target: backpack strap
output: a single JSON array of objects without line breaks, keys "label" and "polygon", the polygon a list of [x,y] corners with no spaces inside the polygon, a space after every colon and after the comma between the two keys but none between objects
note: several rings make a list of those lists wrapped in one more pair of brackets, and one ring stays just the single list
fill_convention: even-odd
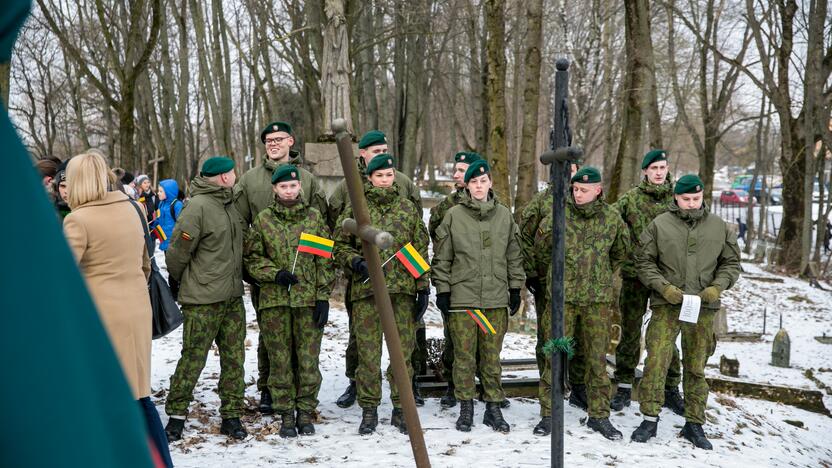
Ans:
[{"label": "backpack strap", "polygon": [[130,199],[129,201],[136,211],[140,219],[143,228],[146,246],[149,257],[152,259],[155,251],[155,241],[151,238],[148,225],[144,214],[136,201]]}]

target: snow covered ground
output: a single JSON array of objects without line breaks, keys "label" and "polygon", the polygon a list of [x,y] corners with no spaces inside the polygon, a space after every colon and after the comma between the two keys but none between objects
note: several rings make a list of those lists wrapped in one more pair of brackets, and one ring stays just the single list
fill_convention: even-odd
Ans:
[{"label": "snow covered ground", "polygon": [[[255,410],[259,396],[255,384],[257,374],[256,353],[258,336],[254,310],[246,299],[248,330],[246,345],[246,394],[249,408],[243,419],[250,437],[239,443],[219,434],[219,400],[216,389],[220,363],[216,351],[211,352],[196,391],[183,440],[170,445],[174,463],[181,467],[244,467],[296,465],[362,467],[375,466],[414,466],[408,440],[389,424],[391,409],[388,386],[385,381],[378,432],[369,436],[358,436],[360,408],[340,409],[333,403],[346,385],[343,356],[347,339],[347,318],[342,304],[334,302],[322,345],[321,364],[323,383],[319,397],[321,418],[316,435],[289,440],[278,437],[279,417],[259,415]],[[625,434],[624,441],[607,441],[581,424],[586,413],[566,405],[565,419],[565,459],[568,466],[664,466],[695,467],[726,466],[832,466],[832,445],[827,438],[832,430],[832,418],[775,403],[711,393],[708,403],[706,433],[715,445],[712,453],[698,450],[677,435],[685,420],[664,409],[657,437],[645,445],[629,442],[629,435],[641,420],[637,404],[611,416],[611,422]],[[762,331],[762,310],[767,307],[768,325],[764,343],[720,343],[710,363],[718,364],[720,354],[739,358],[741,378],[817,389],[817,385],[802,374],[808,368],[826,385],[832,385],[832,346],[819,343],[812,338],[823,333],[832,336],[832,293],[812,289],[805,282],[784,278],[782,283],[770,283],[746,277],[773,277],[753,265],[743,264],[747,274],[725,298],[730,331]],[[464,467],[473,466],[521,467],[549,465],[549,439],[532,436],[532,429],[539,419],[537,400],[514,399],[504,414],[511,427],[511,434],[497,434],[481,423],[484,404],[475,404],[475,425],[471,433],[460,433],[453,428],[459,409],[441,410],[437,399],[429,399],[419,413],[432,466]],[[154,398],[164,422],[165,395],[180,352],[181,329],[154,343],[152,379]],[[780,311],[792,341],[792,370],[769,367],[771,345]],[[511,333],[506,337],[503,358],[533,357],[534,336]],[[426,316],[429,337],[441,336],[441,316],[432,304]],[[832,397],[826,395],[825,405],[832,409]],[[802,421],[802,429],[784,421]],[[708,368],[708,374],[718,374],[717,368]],[[163,266],[161,254],[156,259]]]}]

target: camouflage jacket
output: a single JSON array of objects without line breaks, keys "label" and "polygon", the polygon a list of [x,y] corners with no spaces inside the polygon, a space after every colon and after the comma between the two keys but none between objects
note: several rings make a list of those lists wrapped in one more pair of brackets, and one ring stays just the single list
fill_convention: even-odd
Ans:
[{"label": "camouflage jacket", "polygon": [[[388,189],[366,186],[365,193],[372,225],[393,235],[394,240],[391,247],[380,251],[382,262],[393,256],[397,251],[410,242],[427,263],[428,233],[423,223],[421,213],[412,202],[401,195],[398,183],[394,183],[393,187]],[[415,280],[398,258],[392,258],[383,268],[387,287],[390,294],[400,294],[415,295],[417,290],[428,288],[430,271]],[[354,257],[363,257],[361,243],[356,237],[336,229],[335,260],[347,271],[351,271],[351,262]],[[373,290],[369,281],[365,283],[356,275],[351,275],[351,297],[353,301],[372,296]],[[336,222],[340,227],[344,219],[353,217],[352,209],[348,206]]]},{"label": "camouflage jacket", "polygon": [[[331,237],[323,214],[315,208],[309,206],[302,200],[294,206],[286,206],[278,202],[258,214],[251,227],[250,243],[246,250],[245,265],[252,277],[260,283],[260,308],[283,306],[294,307],[307,307],[314,306],[316,300],[328,301],[335,278],[333,260],[316,255],[297,252],[301,232],[325,238]],[[292,286],[291,290],[275,283],[277,272],[282,269],[291,272],[295,258],[294,273],[300,282]]]},{"label": "camouflage jacket", "polygon": [[[336,223],[350,203],[348,192],[345,180],[341,180],[335,187],[328,201],[329,209],[328,221],[334,232],[341,228]],[[422,202],[419,189],[412,180],[403,173],[397,170],[395,173],[395,182],[398,186],[400,191],[405,198],[410,200],[416,205],[421,216]],[[358,169],[365,184],[365,192],[370,185],[364,173],[366,168],[362,158],[358,158]]]},{"label": "camouflage jacket", "polygon": [[293,164],[298,166],[303,197],[313,207],[322,213],[327,213],[328,208],[325,194],[314,175],[300,165],[301,161],[298,153],[292,151],[287,162],[278,163],[267,158],[262,164],[251,169],[241,176],[234,188],[234,204],[249,226],[259,213],[273,204],[275,199],[271,181],[272,174],[277,167],[284,164]]},{"label": "camouflage jacket", "polygon": [[445,197],[442,201],[430,210],[430,216],[428,226],[428,231],[431,239],[435,244],[437,240],[436,235],[436,230],[441,223],[448,210],[459,203],[465,196],[465,189],[456,189]]},{"label": "camouflage jacket", "polygon": [[508,307],[509,289],[521,289],[525,280],[522,265],[522,256],[518,239],[518,230],[510,210],[492,197],[487,202],[476,202],[466,194],[460,203],[447,212],[437,230],[437,240],[432,261],[434,285],[438,293],[451,292],[451,308],[475,307],[489,309]]},{"label": "camouflage jacket", "polygon": [[541,257],[535,245],[535,239],[538,228],[543,219],[552,215],[552,187],[550,183],[543,191],[537,193],[522,210],[519,228],[519,237],[523,255],[523,267],[527,277],[532,278],[545,278],[552,259]]},{"label": "camouflage jacket", "polygon": [[673,193],[673,186],[669,179],[663,185],[655,185],[645,180],[621,196],[615,204],[628,228],[630,240],[634,248],[629,257],[622,266],[622,275],[627,278],[638,278],[638,272],[635,267],[634,256],[640,235],[653,219],[667,211],[674,202]]},{"label": "camouflage jacket", "polygon": [[185,304],[211,304],[243,295],[242,274],[243,232],[245,223],[232,201],[232,190],[209,182],[201,176],[192,181],[190,187],[191,198],[180,214],[171,237],[172,241],[166,253],[166,263],[169,274],[180,283],[179,302]]},{"label": "camouflage jacket", "polygon": [[[636,264],[641,282],[652,289],[651,304],[668,304],[660,293],[667,284],[674,284],[686,294],[698,294],[706,287],[714,285],[724,291],[732,286],[738,279],[740,271],[740,254],[735,234],[720,217],[708,213],[707,207],[694,211],[682,210],[674,203],[666,213],[660,215],[642,232],[636,256]],[[702,304],[703,308],[716,309],[720,308],[720,300],[713,303]]]},{"label": "camouflage jacket", "polygon": [[[571,195],[567,198],[565,218],[566,225],[565,248],[564,283],[565,302],[578,305],[596,303],[613,303],[613,282],[615,270],[628,258],[631,245],[626,227],[617,210],[601,199],[579,206],[575,204],[574,199]],[[551,257],[552,235],[552,219],[551,214],[541,222],[536,239],[541,262]],[[547,275],[550,285],[551,275],[551,260]],[[551,290],[547,288],[547,296],[551,294]]]}]

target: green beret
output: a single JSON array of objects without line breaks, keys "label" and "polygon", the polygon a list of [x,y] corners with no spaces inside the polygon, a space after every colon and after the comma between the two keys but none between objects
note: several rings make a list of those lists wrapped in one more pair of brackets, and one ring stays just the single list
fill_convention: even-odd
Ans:
[{"label": "green beret", "polygon": [[386,144],[387,142],[386,137],[384,133],[378,130],[371,130],[364,134],[360,140],[358,145],[359,149],[365,149],[371,146]]},{"label": "green beret", "polygon": [[208,159],[203,163],[200,175],[207,177],[210,177],[226,173],[234,169],[234,161],[227,157],[221,157],[213,157]]},{"label": "green beret", "polygon": [[374,156],[368,164],[366,170],[366,175],[370,176],[369,175],[373,172],[377,170],[392,168],[395,168],[395,161],[392,155],[384,153]]},{"label": "green beret", "polygon": [[583,183],[599,183],[602,181],[600,172],[596,168],[589,166],[585,166],[580,168],[571,179],[572,183],[576,182]]},{"label": "green beret", "polygon": [[283,164],[276,168],[273,173],[271,180],[272,184],[289,181],[296,180],[300,180],[300,175],[299,171],[297,167],[291,164]]},{"label": "green beret", "polygon": [[292,135],[292,127],[286,122],[277,121],[269,124],[262,130],[260,135],[261,143],[265,144],[265,139],[267,134],[282,131]]},{"label": "green beret", "polygon": [[659,161],[667,161],[667,154],[665,150],[661,149],[655,149],[646,153],[643,159],[641,168],[646,169],[653,163]]},{"label": "green beret", "polygon": [[474,152],[462,151],[457,153],[454,157],[455,163],[465,163],[469,164],[476,160],[480,160],[483,158],[478,154]]},{"label": "green beret", "polygon": [[464,178],[464,182],[467,184],[470,180],[472,178],[480,176],[484,174],[490,174],[490,168],[487,162],[483,159],[477,159],[471,163],[466,171]]},{"label": "green beret", "polygon": [[694,174],[688,174],[681,177],[676,183],[674,187],[674,194],[697,193],[703,191],[704,185],[700,177]]}]

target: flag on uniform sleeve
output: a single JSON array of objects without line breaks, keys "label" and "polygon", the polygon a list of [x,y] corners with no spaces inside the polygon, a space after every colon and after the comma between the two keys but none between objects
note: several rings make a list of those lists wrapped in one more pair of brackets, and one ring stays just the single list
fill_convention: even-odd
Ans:
[{"label": "flag on uniform sleeve", "polygon": [[297,251],[301,252],[308,253],[326,258],[331,258],[332,256],[334,245],[334,241],[332,240],[306,233],[301,233]]},{"label": "flag on uniform sleeve", "polygon": [[418,278],[431,268],[427,263],[413,246],[411,243],[408,243],[400,249],[395,255],[397,259],[401,262],[414,278]]}]

